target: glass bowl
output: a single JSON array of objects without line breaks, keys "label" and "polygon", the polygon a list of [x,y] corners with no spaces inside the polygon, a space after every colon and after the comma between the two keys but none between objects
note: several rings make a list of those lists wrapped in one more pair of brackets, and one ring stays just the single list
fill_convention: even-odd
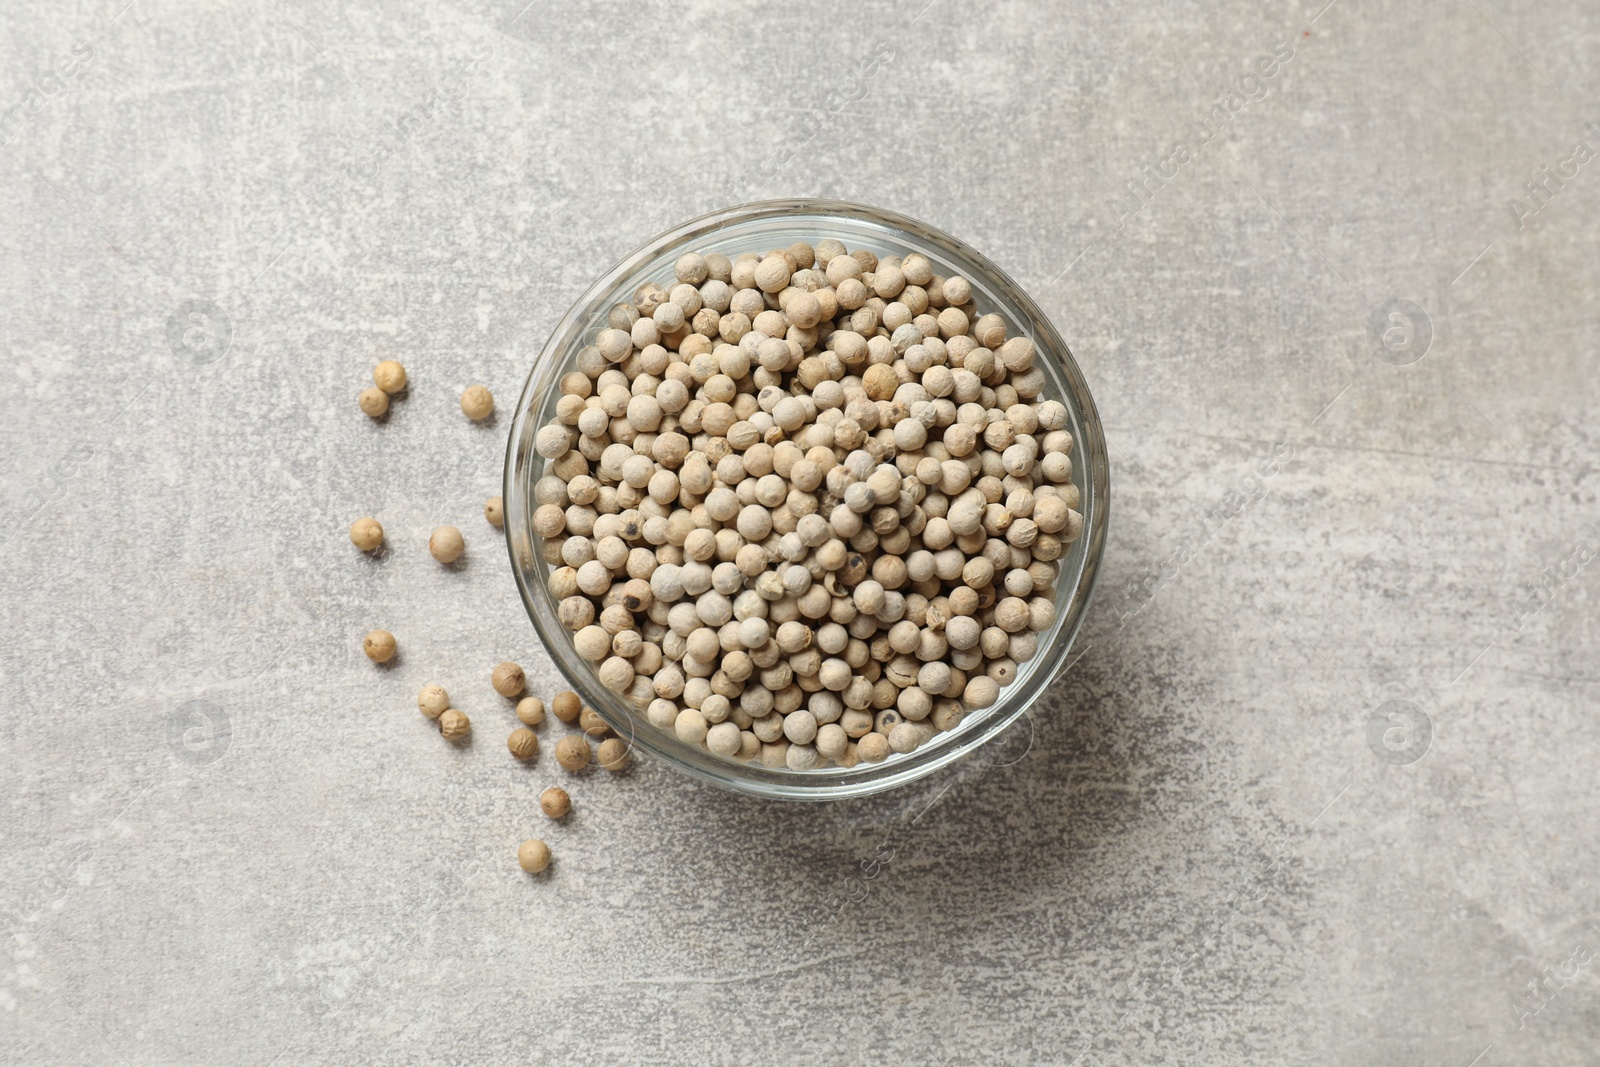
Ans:
[{"label": "glass bowl", "polygon": [[[530,370],[510,431],[504,476],[504,528],[517,585],[528,614],[556,666],[587,705],[592,706],[621,737],[689,776],[738,792],[780,799],[821,800],[867,795],[919,779],[964,756],[999,734],[1033,704],[1061,673],[1088,606],[1107,529],[1108,462],[1101,423],[1083,376],[1062,339],[1038,306],[1011,278],[966,243],[904,215],[844,201],[798,199],[750,203],[697,217],[653,239],[610,269],[586,291],[558,324]],[[990,708],[970,712],[955,729],[937,734],[911,753],[893,754],[880,763],[799,771],[722,758],[654,726],[622,696],[603,687],[558,620],[556,602],[547,591],[548,568],[532,528],[533,488],[548,463],[533,450],[536,430],[553,418],[560,376],[573,369],[576,353],[606,324],[608,310],[646,281],[668,282],[676,259],[687,250],[733,256],[827,238],[882,254],[925,253],[942,275],[960,274],[970,281],[978,310],[1002,314],[1010,334],[1032,338],[1047,381],[1042,396],[1065,403],[1073,440],[1073,480],[1080,490],[1084,532],[1059,558],[1055,622],[1039,636],[1038,654],[1024,663]]]}]

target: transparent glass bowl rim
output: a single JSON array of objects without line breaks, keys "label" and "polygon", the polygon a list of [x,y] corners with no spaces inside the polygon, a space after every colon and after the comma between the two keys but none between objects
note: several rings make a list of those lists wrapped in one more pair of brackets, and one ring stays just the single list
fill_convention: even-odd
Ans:
[{"label": "transparent glass bowl rim", "polygon": [[[503,486],[504,536],[522,602],[552,661],[586,705],[593,707],[620,737],[694,778],[740,793],[787,800],[830,800],[877,793],[920,779],[980,748],[1022,716],[1062,672],[1092,597],[1108,525],[1108,468],[1102,424],[1082,373],[1053,324],[1022,287],[975,249],[936,228],[899,213],[852,202],[822,199],[755,201],[698,216],[650,239],[610,268],[574,302],[546,341],[528,374],[508,436]],[[531,446],[561,374],[572,369],[572,356],[612,304],[628,300],[646,268],[658,271],[705,241],[750,229],[751,251],[758,251],[762,226],[781,226],[787,219],[802,222],[821,239],[832,220],[840,237],[871,241],[871,232],[930,253],[936,261],[964,263],[963,275],[1005,315],[1008,327],[1026,326],[1051,385],[1068,408],[1074,435],[1074,482],[1080,486],[1084,533],[1061,557],[1079,563],[1073,574],[1064,565],[1056,589],[1056,623],[1040,636],[1040,649],[991,707],[973,712],[954,731],[936,736],[918,750],[878,763],[803,772],[723,759],[655,727],[620,696],[600,686],[591,666],[578,657],[545,586],[542,557],[534,549],[532,487],[545,462]]]}]

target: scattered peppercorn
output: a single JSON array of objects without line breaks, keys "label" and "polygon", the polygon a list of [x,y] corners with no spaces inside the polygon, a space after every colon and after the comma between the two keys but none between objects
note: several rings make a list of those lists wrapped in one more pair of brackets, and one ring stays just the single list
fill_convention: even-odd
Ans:
[{"label": "scattered peppercorn", "polygon": [[449,699],[445,690],[437,685],[431,684],[423,687],[419,693],[417,702],[419,709],[424,716],[432,720],[437,720],[449,707]]},{"label": "scattered peppercorn", "polygon": [[521,696],[525,688],[525,675],[523,670],[518,664],[511,662],[502,662],[493,669],[491,677],[493,688],[502,696],[513,699]]},{"label": "scattered peppercorn", "polygon": [[606,770],[614,773],[623,770],[627,766],[629,753],[626,743],[620,738],[613,737],[601,742],[597,751],[597,759],[600,765]]},{"label": "scattered peppercorn", "polygon": [[439,718],[438,722],[442,736],[447,740],[454,742],[465,738],[470,731],[470,721],[466,714],[457,709],[452,708],[445,711]]},{"label": "scattered peppercorn", "polygon": [[539,744],[537,736],[532,730],[526,727],[518,727],[509,734],[507,743],[510,751],[515,758],[522,761],[531,760],[537,756],[539,749]]},{"label": "scattered peppercorn", "polygon": [[556,757],[559,764],[567,771],[574,772],[581,770],[590,763],[591,751],[588,741],[581,735],[569,735],[558,742],[556,748]]},{"label": "scattered peppercorn", "polygon": [[376,663],[386,663],[393,659],[397,650],[397,645],[393,634],[385,630],[373,630],[366,634],[363,641],[363,651],[369,659]]},{"label": "scattered peppercorn", "polygon": [[350,527],[349,536],[352,543],[363,552],[373,552],[382,545],[384,536],[382,526],[375,518],[364,517],[355,521]]},{"label": "scattered peppercorn", "polygon": [[550,849],[544,841],[537,839],[530,839],[522,843],[518,849],[518,863],[524,871],[534,874],[544,871],[548,866],[552,858]]},{"label": "scattered peppercorn", "polygon": [[358,396],[358,404],[363,413],[373,419],[379,419],[387,413],[389,405],[389,395],[377,387],[369,387],[362,390]]},{"label": "scattered peppercorn", "polygon": [[463,393],[460,400],[461,411],[472,421],[482,421],[492,414],[494,403],[492,395],[487,388],[481,385],[471,385]]},{"label": "scattered peppercorn", "polygon": [[577,694],[571,691],[564,691],[557,694],[551,702],[551,711],[558,719],[564,723],[570,724],[578,720],[582,709],[582,703]]},{"label": "scattered peppercorn", "polygon": [[451,564],[457,561],[464,552],[464,540],[458,528],[449,524],[434,529],[429,540],[429,550],[436,560],[444,564]]},{"label": "scattered peppercorn", "polygon": [[484,507],[484,518],[492,525],[498,528],[503,528],[504,521],[503,508],[503,501],[501,496],[494,496],[487,500]]},{"label": "scattered peppercorn", "polygon": [[518,719],[523,725],[531,727],[537,726],[543,722],[545,714],[544,703],[539,699],[531,696],[522,698],[518,703],[515,710]]},{"label": "scattered peppercorn", "polygon": [[571,810],[571,798],[565,790],[559,787],[549,787],[541,792],[539,799],[540,806],[543,813],[551,819],[560,819],[566,816]]},{"label": "scattered peppercorn", "polygon": [[407,384],[407,374],[404,368],[398,361],[386,360],[377,364],[372,372],[375,385],[387,395],[393,395],[404,390]]},{"label": "scattered peppercorn", "polygon": [[609,731],[609,726],[592,707],[584,706],[581,711],[579,718],[579,725],[585,734],[596,738],[601,737]]}]

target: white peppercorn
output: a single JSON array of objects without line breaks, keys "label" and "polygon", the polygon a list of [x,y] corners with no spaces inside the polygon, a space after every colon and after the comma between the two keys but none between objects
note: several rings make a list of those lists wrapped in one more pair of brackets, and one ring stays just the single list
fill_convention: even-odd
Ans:
[{"label": "white peppercorn", "polygon": [[717,723],[709,728],[705,736],[706,747],[715,754],[725,757],[731,757],[737,754],[741,749],[740,729],[735,723],[727,721]]},{"label": "white peppercorn", "polygon": [[602,768],[612,773],[617,773],[625,769],[629,760],[629,747],[622,738],[612,737],[601,742],[596,751],[596,760]]},{"label": "white peppercorn", "polygon": [[363,640],[363,650],[365,655],[375,663],[386,663],[393,659],[397,651],[397,644],[393,634],[385,630],[373,630],[366,634]]},{"label": "white peppercorn", "polygon": [[537,726],[544,721],[545,709],[543,701],[536,697],[523,697],[516,706],[515,712],[518,719],[523,725],[531,727]]},{"label": "white peppercorn", "polygon": [[551,851],[544,841],[537,839],[529,839],[520,845],[517,853],[519,866],[527,873],[536,874],[545,870],[551,861]]},{"label": "white peppercorn", "polygon": [[603,661],[597,669],[597,676],[603,685],[614,692],[623,693],[631,686],[635,676],[635,672],[631,664],[625,659],[619,656],[611,656]]},{"label": "white peppercorn", "polygon": [[990,706],[997,699],[999,686],[993,679],[985,676],[979,676],[969,680],[963,694],[963,700],[971,708],[982,708]]},{"label": "white peppercorn", "polygon": [[365,517],[355,521],[350,528],[349,535],[351,542],[359,549],[364,552],[373,552],[383,544],[383,529],[376,519]]},{"label": "white peppercorn", "polygon": [[449,564],[456,562],[464,551],[464,540],[458,528],[446,525],[435,528],[430,536],[429,543],[430,554],[440,563]]},{"label": "white peppercorn", "polygon": [[580,734],[565,736],[556,744],[556,758],[561,767],[570,772],[576,772],[585,768],[589,763],[592,751],[586,738]]},{"label": "white peppercorn", "polygon": [[405,389],[407,382],[407,375],[405,369],[399,362],[392,360],[383,360],[375,366],[372,374],[375,385],[386,394],[391,395],[398,393]]},{"label": "white peppercorn", "polygon": [[677,714],[674,723],[674,731],[679,740],[694,746],[705,740],[709,731],[708,724],[700,711],[694,708],[685,708]]},{"label": "white peppercorn", "polygon": [[508,749],[514,757],[520,761],[526,761],[534,759],[537,755],[539,746],[537,735],[529,728],[523,726],[515,729],[509,736],[507,742]]},{"label": "white peppercorn", "polygon": [[818,727],[815,717],[809,710],[802,709],[789,712],[784,718],[783,733],[790,741],[798,745],[808,745],[816,738]]},{"label": "white peppercorn", "polygon": [[571,811],[571,797],[563,788],[551,786],[545,789],[540,793],[539,800],[541,811],[548,817],[552,819],[562,819]]},{"label": "white peppercorn", "polygon": [[424,716],[432,720],[437,720],[449,707],[449,699],[445,690],[437,685],[430,684],[423,687],[418,696],[418,708]]},{"label": "white peppercorn", "polygon": [[389,406],[389,394],[376,387],[369,387],[362,390],[358,395],[358,405],[363,413],[375,420],[380,418],[387,413]]},{"label": "white peppercorn", "polygon": [[523,670],[518,664],[511,662],[504,662],[497,665],[491,672],[492,687],[502,696],[513,699],[520,697],[525,687],[525,675]]},{"label": "white peppercorn", "polygon": [[457,709],[452,708],[445,711],[437,720],[441,735],[448,741],[454,742],[464,740],[470,732],[470,721],[466,715]]},{"label": "white peppercorn", "polygon": [[481,421],[488,418],[492,413],[494,404],[492,395],[488,389],[481,385],[473,385],[465,389],[460,399],[461,410],[471,421]]},{"label": "white peppercorn", "polygon": [[857,752],[861,761],[875,763],[880,762],[889,756],[891,749],[888,737],[881,733],[868,733],[859,739],[857,743]]}]

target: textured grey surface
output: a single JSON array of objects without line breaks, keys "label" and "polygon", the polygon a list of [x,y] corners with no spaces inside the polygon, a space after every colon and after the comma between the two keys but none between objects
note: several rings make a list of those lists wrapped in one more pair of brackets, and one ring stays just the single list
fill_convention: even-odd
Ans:
[{"label": "textured grey surface", "polygon": [[[610,4],[580,13],[520,2],[367,6],[118,0],[69,7],[26,0],[0,15],[0,294],[3,488],[0,1057],[18,1063],[514,1062],[1027,1061],[1090,1064],[1586,1064],[1600,1045],[1596,672],[1597,256],[1599,170],[1588,162],[1536,212],[1523,185],[1599,139],[1600,8],[1581,2],[1100,3]],[[981,248],[1030,288],[1069,339],[1095,390],[1113,447],[1113,531],[1081,661],[1015,737],[958,770],[884,798],[815,808],[765,805],[691,785],[658,765],[575,783],[571,821],[548,829],[533,804],[554,763],[517,767],[502,748],[511,715],[486,684],[491,663],[517,657],[545,692],[557,682],[518,607],[504,554],[478,510],[495,489],[505,424],[468,426],[455,397],[481,380],[508,406],[540,341],[597,270],[669,224],[730,202],[784,195],[850,196],[922,217]],[[415,689],[437,679],[476,717],[475,743],[454,751],[412,709]],[[359,416],[353,397],[384,356],[403,359],[414,385],[384,426]],[[169,322],[189,300],[210,301],[232,324],[228,350],[170,343]],[[426,530],[448,520],[468,533],[468,563],[449,573],[425,557]],[[1433,335],[1420,361],[1397,319],[1386,349],[1368,322],[1395,298]],[[392,551],[372,562],[350,549],[344,528],[367,512],[383,518]],[[515,869],[515,843],[543,830],[559,859],[541,881]],[[401,660],[376,671],[358,648],[374,623],[399,634]],[[1222,133],[1202,146],[1193,126],[1237,88]],[[1241,80],[1275,46],[1294,53],[1258,82]]]}]

